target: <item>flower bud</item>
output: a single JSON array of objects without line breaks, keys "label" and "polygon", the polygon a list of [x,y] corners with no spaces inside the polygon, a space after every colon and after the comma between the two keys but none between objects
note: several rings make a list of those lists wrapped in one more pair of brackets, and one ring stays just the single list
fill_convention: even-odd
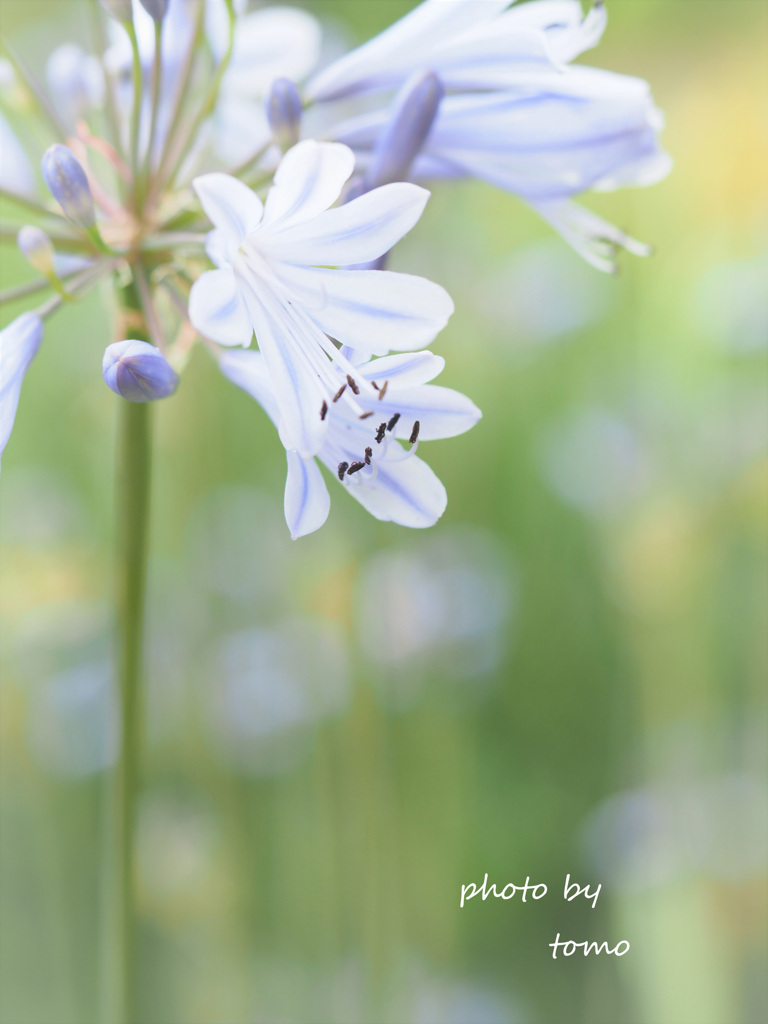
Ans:
[{"label": "flower bud", "polygon": [[303,110],[301,98],[296,87],[293,82],[286,78],[278,78],[272,83],[266,102],[266,113],[275,141],[285,152],[299,141],[300,124]]},{"label": "flower bud", "polygon": [[95,226],[95,215],[93,201],[89,184],[83,168],[69,149],[62,144],[54,144],[45,152],[42,163],[42,169],[45,182],[51,193],[60,205],[66,217],[83,230],[88,231]]},{"label": "flower bud", "polygon": [[430,132],[444,94],[444,88],[438,76],[432,71],[416,73],[408,79],[394,100],[391,110],[391,117],[378,140],[366,178],[366,184],[369,190],[388,183],[406,180],[411,166]]},{"label": "flower bud", "polygon": [[0,332],[0,454],[4,449],[10,436],[14,421],[23,379],[42,342],[43,334],[43,321],[36,315],[26,311]]},{"label": "flower bud", "polygon": [[98,0],[105,12],[118,22],[126,23],[132,21],[132,4],[131,0]]},{"label": "flower bud", "polygon": [[30,226],[25,226],[20,229],[17,238],[17,243],[19,249],[29,264],[43,276],[49,277],[55,274],[54,267],[54,247],[48,235],[38,227]]},{"label": "flower bud", "polygon": [[139,0],[144,8],[156,22],[161,22],[165,17],[168,7],[169,0]]},{"label": "flower bud", "polygon": [[175,392],[179,382],[178,376],[159,350],[150,344],[139,340],[127,340],[110,344],[105,351],[103,362],[103,372],[104,380],[112,391],[129,401],[138,402],[152,401],[170,396]]}]

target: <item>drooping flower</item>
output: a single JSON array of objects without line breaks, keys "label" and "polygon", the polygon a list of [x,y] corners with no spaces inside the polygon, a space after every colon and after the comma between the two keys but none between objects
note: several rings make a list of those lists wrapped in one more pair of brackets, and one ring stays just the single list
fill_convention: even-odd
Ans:
[{"label": "drooping flower", "polygon": [[254,332],[270,373],[280,411],[280,429],[285,446],[309,457],[320,450],[328,425],[319,412],[338,389],[338,371],[350,372],[351,364],[330,338],[364,356],[422,348],[444,327],[454,308],[450,297],[439,285],[414,275],[364,270],[330,269],[373,260],[388,250],[418,221],[430,193],[412,184],[396,183],[376,189],[343,206],[331,209],[354,167],[354,154],[345,146],[307,140],[290,149],[279,166],[265,204],[241,182],[222,174],[205,175],[193,182],[201,202],[216,229],[208,236],[207,252],[220,269],[204,273],[193,285],[189,306],[190,320],[202,334],[224,345],[249,345]]},{"label": "drooping flower", "polygon": [[[341,394],[322,411],[329,428],[316,457],[375,518],[419,529],[434,525],[446,507],[446,489],[428,465],[415,455],[419,441],[454,437],[473,427],[481,417],[480,410],[462,393],[429,383],[441,372],[445,360],[427,351],[371,359],[355,367],[353,376],[336,371]],[[316,460],[289,449],[284,509],[292,539],[315,531],[326,521],[331,499]],[[280,411],[276,391],[265,359],[259,352],[234,350],[222,353],[219,366],[225,375],[260,403],[279,429]],[[400,441],[411,444],[407,450]]]},{"label": "drooping flower", "polygon": [[41,318],[32,313],[27,312],[20,315],[0,332],[0,455],[4,451],[12,430],[24,377],[42,342],[43,334],[43,324]]},{"label": "drooping flower", "polygon": [[[587,191],[656,183],[667,174],[672,163],[658,142],[663,120],[644,80],[567,63],[598,41],[606,24],[604,7],[596,4],[584,19],[578,0],[537,0],[506,11],[508,0],[428,0],[381,35],[319,73],[308,85],[307,93],[313,100],[329,100],[352,93],[406,87],[407,76],[419,69],[437,74],[447,92],[410,175],[414,179],[477,177],[520,196],[552,224],[571,245],[600,270],[614,270],[614,249],[621,245],[640,255],[650,251],[597,217],[575,206],[571,197]],[[367,174],[381,157],[381,142],[390,130],[401,100],[396,96],[393,113],[386,105],[337,125],[331,132],[332,137],[353,147],[358,157],[358,169]]]}]

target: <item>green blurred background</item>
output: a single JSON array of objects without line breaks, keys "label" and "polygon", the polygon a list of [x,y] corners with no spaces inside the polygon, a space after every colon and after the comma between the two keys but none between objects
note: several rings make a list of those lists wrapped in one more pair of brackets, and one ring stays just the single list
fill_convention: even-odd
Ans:
[{"label": "green blurred background", "polygon": [[[766,1019],[766,455],[768,7],[750,0],[613,0],[605,41],[585,62],[647,77],[667,118],[665,141],[677,164],[658,187],[590,198],[589,205],[657,248],[651,260],[624,258],[616,279],[588,268],[517,200],[478,183],[438,188],[418,229],[398,247],[393,265],[440,280],[454,296],[458,311],[433,348],[448,360],[441,382],[464,389],[484,411],[483,422],[466,436],[421,449],[449,489],[449,509],[438,527],[421,534],[377,523],[334,487],[330,522],[317,534],[292,544],[282,519],[284,456],[267,418],[197,350],[176,398],[157,406],[149,609],[147,722],[138,843],[141,926],[141,1024],[756,1024]],[[101,381],[100,358],[111,337],[103,302],[95,296],[55,318],[25,382],[14,433],[3,461],[0,854],[0,1020],[5,1024],[90,1024],[98,1020],[102,835],[107,772],[116,752],[110,681],[113,460],[116,400]],[[84,44],[80,3],[0,1],[1,26],[36,60],[66,36]],[[413,5],[405,2],[317,0],[307,6],[350,40],[366,39]],[[459,903],[460,884],[483,881],[547,883],[546,899]],[[632,943],[625,957],[553,959],[547,944],[561,938]],[[597,905],[561,899],[565,874],[603,888]],[[0,249],[4,288],[29,276],[10,245]]]}]

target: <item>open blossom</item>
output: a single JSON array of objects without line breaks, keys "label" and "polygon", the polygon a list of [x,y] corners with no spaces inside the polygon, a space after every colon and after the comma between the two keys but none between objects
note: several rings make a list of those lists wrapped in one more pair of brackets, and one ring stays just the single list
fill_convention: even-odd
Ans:
[{"label": "open blossom", "polygon": [[12,430],[24,377],[42,342],[43,336],[43,323],[39,317],[31,313],[24,313],[16,319],[0,332],[0,455],[4,451]]},{"label": "open blossom", "polygon": [[249,346],[254,332],[270,373],[280,411],[281,436],[286,447],[309,457],[320,450],[329,424],[319,413],[338,389],[338,372],[349,373],[352,365],[331,339],[365,356],[420,348],[428,344],[445,325],[454,308],[450,297],[440,286],[418,276],[369,270],[330,269],[377,259],[417,223],[430,193],[412,184],[396,183],[376,189],[343,206],[331,209],[354,167],[354,155],[345,145],[307,141],[290,149],[279,166],[265,204],[241,182],[220,173],[196,178],[194,186],[215,229],[208,237],[207,251],[219,269],[204,273],[193,285],[189,303],[190,320],[202,334],[221,344]]},{"label": "open blossom", "polygon": [[[444,486],[427,464],[415,455],[419,441],[454,437],[473,427],[482,414],[468,398],[457,391],[428,383],[441,372],[445,360],[426,351],[366,360],[347,379],[337,370],[341,394],[322,413],[329,427],[317,456],[344,488],[377,519],[413,528],[432,527],[445,510],[447,498]],[[294,539],[317,530],[325,522],[331,505],[326,483],[315,459],[289,450],[284,506],[287,524]],[[276,391],[265,360],[259,352],[234,350],[221,354],[221,372],[259,402],[277,427],[281,423]],[[410,444],[410,451],[399,442]]]},{"label": "open blossom", "polygon": [[[408,76],[419,70],[435,72],[447,92],[411,171],[413,179],[477,177],[520,196],[552,224],[575,249],[601,270],[613,270],[615,247],[622,246],[644,255],[648,250],[602,220],[573,204],[572,197],[586,191],[656,183],[667,174],[672,163],[657,139],[664,122],[644,80],[567,63],[598,42],[605,25],[605,10],[598,4],[583,18],[578,0],[538,0],[507,10],[509,0],[428,0],[381,35],[317,74],[308,85],[308,95],[315,100],[329,100],[353,93],[407,88]],[[360,171],[368,172],[393,118],[388,105],[336,124],[330,135],[355,149]]]}]

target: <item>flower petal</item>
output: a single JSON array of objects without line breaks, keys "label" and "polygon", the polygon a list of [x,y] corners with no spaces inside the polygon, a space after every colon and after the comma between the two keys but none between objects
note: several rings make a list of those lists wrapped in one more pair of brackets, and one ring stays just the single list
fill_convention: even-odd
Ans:
[{"label": "flower petal", "polygon": [[313,532],[320,528],[326,520],[330,509],[330,496],[320,470],[313,458],[302,459],[297,452],[288,450],[286,454],[288,466],[284,499],[284,509],[286,521],[293,540]]},{"label": "flower petal", "polygon": [[302,300],[305,310],[321,330],[343,344],[363,352],[384,354],[391,350],[401,351],[420,348],[432,341],[447,322],[454,308],[451,298],[440,285],[418,276],[385,271],[365,270],[330,270],[281,264],[277,269],[280,276]]},{"label": "flower petal", "polygon": [[377,475],[355,485],[352,481],[347,486],[347,491],[376,518],[383,521],[392,521],[402,526],[414,528],[424,528],[434,525],[444,511],[447,503],[447,495],[443,484],[427,464],[414,455],[397,461],[380,460],[376,463]]},{"label": "flower petal", "polygon": [[369,361],[360,368],[361,375],[369,380],[376,380],[380,385],[387,380],[390,386],[401,388],[428,383],[442,372],[446,360],[428,351],[420,351],[401,355],[388,356]]},{"label": "flower petal", "polygon": [[320,27],[316,19],[306,11],[285,7],[270,7],[244,15],[238,19],[232,61],[222,84],[224,93],[233,92],[254,98],[264,96],[276,77],[286,77],[297,83],[309,74],[317,63],[320,45]]},{"label": "flower petal", "polygon": [[322,100],[337,98],[357,89],[395,82],[415,67],[432,67],[435,52],[444,43],[462,35],[474,27],[495,17],[509,5],[510,0],[426,0],[378,36],[334,62],[311,80],[307,88],[307,94],[311,99]]},{"label": "flower petal", "polygon": [[294,224],[281,230],[265,231],[260,237],[260,243],[269,248],[270,256],[284,261],[303,265],[312,264],[342,266],[373,260],[387,252],[416,224],[429,198],[429,191],[412,184],[394,182],[375,189],[339,207],[327,210],[310,220]]},{"label": "flower petal", "polygon": [[419,422],[419,440],[431,440],[447,438],[462,434],[474,426],[481,419],[481,412],[468,397],[458,391],[440,386],[427,384],[402,389],[394,387],[388,388],[383,400],[373,404],[382,410],[382,420],[388,414],[400,413],[400,417],[395,428],[395,436],[405,441],[409,438],[415,421]]},{"label": "flower petal", "polygon": [[206,337],[226,346],[241,345],[246,348],[251,342],[254,331],[243,302],[231,266],[217,270],[204,272],[193,285],[189,297],[189,318],[195,328]]},{"label": "flower petal", "polygon": [[43,336],[43,324],[41,319],[33,313],[23,313],[0,332],[0,455],[7,444],[12,430],[24,377],[42,342]]},{"label": "flower petal", "polygon": [[315,363],[320,359],[327,361],[321,350],[320,341],[307,336],[307,325],[302,324],[290,308],[285,306],[266,289],[259,287],[259,280],[252,281],[247,263],[239,258],[236,264],[236,272],[250,320],[255,331],[259,349],[263,353],[272,382],[275,396],[280,412],[280,434],[285,448],[297,450],[303,457],[310,457],[319,451],[327,430],[327,421],[321,420],[320,411],[327,394],[321,382]]},{"label": "flower petal", "polygon": [[3,156],[0,160],[0,187],[25,195],[34,195],[35,190],[34,179],[29,161],[23,148],[9,124],[0,111],[0,152]]},{"label": "flower petal", "polygon": [[305,140],[290,149],[283,158],[274,176],[274,183],[266,199],[263,226],[284,228],[309,219],[327,209],[337,200],[345,183],[354,170],[355,158],[351,150],[343,144]]},{"label": "flower petal", "polygon": [[192,183],[206,214],[216,228],[220,229],[231,262],[238,248],[248,235],[255,231],[262,219],[263,205],[257,195],[241,181],[227,174],[216,172],[196,177]]},{"label": "flower petal", "polygon": [[580,255],[596,268],[607,273],[615,273],[617,269],[616,252],[622,248],[638,256],[648,256],[653,251],[650,247],[638,241],[587,209],[572,201],[530,202],[530,204]]},{"label": "flower petal", "polygon": [[275,398],[272,384],[264,358],[260,352],[253,350],[232,349],[223,353],[219,360],[219,368],[226,377],[256,400],[268,415],[275,426],[279,428],[280,412]]}]

